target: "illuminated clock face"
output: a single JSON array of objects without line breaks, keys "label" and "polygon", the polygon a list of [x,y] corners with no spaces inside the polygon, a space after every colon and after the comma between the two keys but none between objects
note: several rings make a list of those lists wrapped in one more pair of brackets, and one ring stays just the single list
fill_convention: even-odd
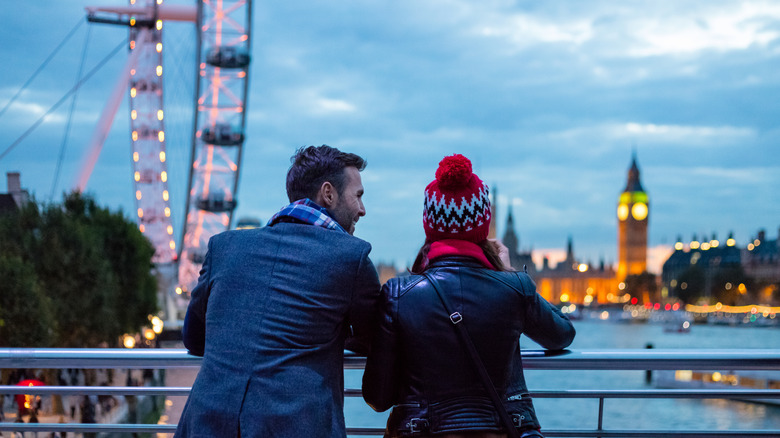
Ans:
[{"label": "illuminated clock face", "polygon": [[627,204],[622,203],[618,205],[617,214],[620,221],[623,221],[627,219],[629,214],[629,209]]},{"label": "illuminated clock face", "polygon": [[633,205],[631,211],[632,215],[634,219],[639,221],[644,220],[647,216],[648,212],[648,208],[646,204],[641,202]]}]

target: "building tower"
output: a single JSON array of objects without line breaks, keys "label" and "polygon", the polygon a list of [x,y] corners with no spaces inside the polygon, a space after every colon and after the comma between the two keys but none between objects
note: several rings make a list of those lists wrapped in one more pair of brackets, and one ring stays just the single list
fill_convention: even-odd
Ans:
[{"label": "building tower", "polygon": [[647,236],[649,209],[648,197],[640,182],[640,172],[637,164],[636,153],[634,152],[630,169],[629,169],[626,187],[619,197],[617,210],[618,224],[618,263],[617,280],[621,282],[625,280],[628,275],[640,274],[646,271],[647,257]]}]

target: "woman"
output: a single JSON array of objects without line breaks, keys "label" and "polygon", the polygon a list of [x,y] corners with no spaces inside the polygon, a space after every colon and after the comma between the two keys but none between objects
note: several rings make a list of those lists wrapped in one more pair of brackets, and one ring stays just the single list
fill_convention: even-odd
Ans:
[{"label": "woman", "polygon": [[[509,416],[523,437],[541,437],[539,424],[524,379],[518,338],[524,333],[546,349],[564,349],[573,341],[575,330],[567,317],[537,294],[528,274],[513,271],[509,265],[505,247],[487,239],[491,218],[487,186],[472,172],[470,160],[457,154],[441,160],[435,180],[426,187],[423,218],[426,240],[412,268],[412,277],[390,279],[382,288],[380,326],[368,357],[363,380],[363,397],[374,410],[383,411],[393,407],[387,423],[385,437],[507,437],[506,430],[467,349],[459,338],[443,300],[462,315],[462,321]],[[435,281],[444,299],[440,298],[431,281]]]}]

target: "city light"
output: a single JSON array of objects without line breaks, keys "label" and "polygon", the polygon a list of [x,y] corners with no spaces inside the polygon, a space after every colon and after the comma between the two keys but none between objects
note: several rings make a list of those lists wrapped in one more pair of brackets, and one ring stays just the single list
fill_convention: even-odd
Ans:
[{"label": "city light", "polygon": [[137,190],[136,193],[136,198],[137,200],[141,200],[142,196],[142,194],[140,190]]},{"label": "city light", "polygon": [[163,330],[164,324],[162,320],[159,317],[155,316],[151,319],[151,321],[153,328],[154,333],[160,334]]},{"label": "city light", "polygon": [[134,348],[136,343],[134,337],[128,334],[125,334],[123,338],[123,343],[124,347],[130,349]]},{"label": "city light", "polygon": [[727,246],[731,247],[736,245],[735,239],[731,238],[729,238],[726,243],[727,245]]},{"label": "city light", "polygon": [[156,50],[159,54],[162,50],[162,43],[158,42],[156,45]]},{"label": "city light", "polygon": [[177,287],[176,286],[175,291],[177,295],[181,295],[183,292],[181,287]]},{"label": "city light", "polygon": [[560,297],[560,301],[563,302],[568,302],[570,299],[569,295],[567,293],[563,293]]},{"label": "city light", "polygon": [[165,138],[165,136],[164,131],[159,131],[158,134],[158,139],[160,142],[164,142]]},{"label": "city light", "polygon": [[690,247],[692,249],[698,249],[700,247],[700,243],[698,241],[694,240],[692,242],[691,240]]},{"label": "city light", "polygon": [[588,269],[588,265],[584,263],[580,263],[578,266],[578,271],[581,272],[586,272]]},{"label": "city light", "polygon": [[164,202],[169,200],[169,192],[166,190],[164,190],[162,194]]},{"label": "city light", "polygon": [[747,246],[747,249],[750,251],[752,251],[755,247],[753,243],[749,243]]},{"label": "city light", "polygon": [[[136,162],[140,161],[139,160],[139,154],[138,152],[134,152],[133,155],[133,160]],[[138,181],[137,179],[136,181]]]},{"label": "city light", "polygon": [[164,117],[163,113],[163,109],[162,111],[161,109],[157,111],[157,116],[158,120],[162,121]]},{"label": "city light", "polygon": [[[137,131],[133,131],[131,135],[133,141],[137,141],[138,139],[138,135]],[[135,154],[134,155],[135,157]]]},{"label": "city light", "polygon": [[681,242],[676,242],[675,245],[675,250],[683,250],[684,246],[685,245]]},{"label": "city light", "polygon": [[163,69],[162,65],[158,65],[156,68],[156,74],[157,76],[161,76],[162,75],[162,71]]}]

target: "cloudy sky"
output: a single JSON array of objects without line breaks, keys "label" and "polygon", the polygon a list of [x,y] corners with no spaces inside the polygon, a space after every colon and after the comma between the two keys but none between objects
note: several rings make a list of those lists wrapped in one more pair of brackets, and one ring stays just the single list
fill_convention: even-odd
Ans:
[{"label": "cloudy sky", "polygon": [[[286,202],[283,179],[296,147],[325,143],[363,155],[370,163],[363,175],[368,215],[358,223],[356,235],[373,243],[374,261],[404,265],[412,260],[424,237],[421,226],[422,192],[443,156],[459,152],[471,158],[477,175],[498,191],[499,233],[503,235],[507,212],[511,208],[522,248],[556,256],[571,235],[577,257],[583,261],[616,262],[616,203],[635,149],[650,203],[649,246],[666,248],[682,237],[733,233],[742,246],[762,228],[776,239],[780,220],[780,4],[775,1],[585,1],[430,0],[348,1],[254,2],[247,137],[239,187],[237,217],[253,216],[265,221]],[[0,106],[1,110],[72,30],[73,35],[0,117],[0,171],[21,171],[23,185],[40,200],[56,199],[73,184],[98,117],[127,53],[122,49],[80,89],[74,105],[69,99],[12,149],[7,150],[75,84],[83,56],[86,73],[127,37],[125,29],[84,23],[84,5],[99,2],[42,0],[8,4],[0,34]],[[178,234],[181,230],[189,155],[195,64],[195,31],[192,25],[173,23],[165,26],[166,116],[170,182]],[[88,187],[101,203],[131,213],[134,209],[127,106],[123,103]]]}]

